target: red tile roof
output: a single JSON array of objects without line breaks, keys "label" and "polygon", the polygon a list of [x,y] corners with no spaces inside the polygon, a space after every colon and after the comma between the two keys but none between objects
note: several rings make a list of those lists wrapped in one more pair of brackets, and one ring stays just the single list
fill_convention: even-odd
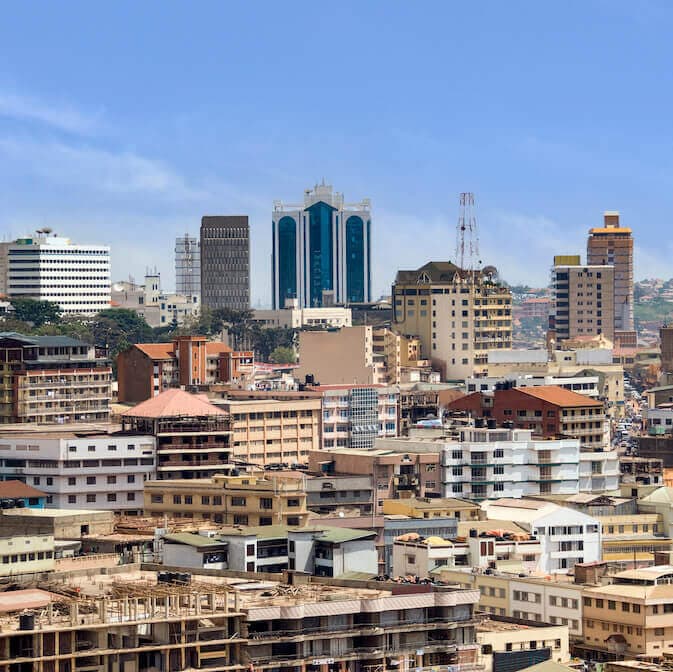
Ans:
[{"label": "red tile roof", "polygon": [[25,498],[42,498],[46,497],[45,493],[26,484],[17,480],[10,480],[6,481],[0,481],[0,498],[16,499]]},{"label": "red tile roof", "polygon": [[232,352],[232,348],[224,343],[220,342],[207,342],[206,345],[206,350],[207,354],[212,355],[221,353],[226,352]]},{"label": "red tile roof", "polygon": [[134,407],[123,412],[122,416],[151,418],[180,417],[188,416],[197,417],[205,417],[217,415],[229,415],[212,404],[201,394],[192,394],[177,388],[164,391],[157,396],[140,403]]},{"label": "red tile roof", "polygon": [[134,346],[139,349],[151,359],[158,360],[174,359],[174,352],[173,343],[139,343]]},{"label": "red tile roof", "polygon": [[519,392],[563,407],[585,407],[589,406],[596,407],[602,407],[604,403],[592,399],[586,396],[558,386],[533,386],[529,387],[514,388]]}]

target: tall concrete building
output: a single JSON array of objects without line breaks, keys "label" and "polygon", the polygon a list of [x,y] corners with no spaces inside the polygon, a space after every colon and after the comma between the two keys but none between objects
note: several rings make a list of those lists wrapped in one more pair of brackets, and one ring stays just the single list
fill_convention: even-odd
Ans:
[{"label": "tall concrete building", "polygon": [[554,256],[554,265],[552,272],[553,303],[550,321],[550,335],[556,342],[581,337],[604,335],[609,341],[614,341],[614,267],[602,265],[580,265],[580,255]]},{"label": "tall concrete building", "polygon": [[416,270],[399,270],[392,289],[393,301],[393,329],[405,336],[419,337],[421,345],[421,358],[431,360],[447,380],[460,380],[487,372],[488,351],[495,349],[510,349],[512,344],[512,302],[510,289],[499,284],[493,273],[463,270],[450,262],[430,262]]},{"label": "tall concrete building", "polygon": [[175,251],[175,261],[176,293],[185,296],[200,296],[201,286],[201,270],[200,241],[196,238],[187,234],[176,238]]},{"label": "tall concrete building", "polygon": [[371,301],[371,215],[369,198],[353,205],[345,203],[343,195],[324,183],[305,191],[303,204],[289,205],[276,200],[272,214],[273,232],[272,261],[272,292],[274,309],[284,308],[286,299],[297,299],[300,308],[317,307],[339,303],[359,303]]},{"label": "tall concrete building", "polygon": [[110,248],[106,246],[73,244],[69,239],[52,234],[50,228],[37,231],[34,236],[28,236],[0,246],[0,254],[3,258],[0,262],[0,289],[10,297],[49,301],[58,305],[61,312],[66,315],[84,315],[93,316],[102,310],[110,308],[111,294],[110,265]]},{"label": "tall concrete building", "polygon": [[200,236],[201,270],[201,297],[203,306],[210,309],[225,308],[241,311],[250,309],[250,255],[249,244],[250,236],[248,216],[204,216],[201,223]]},{"label": "tall concrete building", "polygon": [[607,265],[614,266],[614,327],[615,335],[619,336],[619,332],[632,332],[634,328],[633,310],[634,304],[633,245],[632,230],[628,228],[620,226],[619,213],[614,211],[604,212],[604,227],[590,229],[587,247],[587,265]]}]

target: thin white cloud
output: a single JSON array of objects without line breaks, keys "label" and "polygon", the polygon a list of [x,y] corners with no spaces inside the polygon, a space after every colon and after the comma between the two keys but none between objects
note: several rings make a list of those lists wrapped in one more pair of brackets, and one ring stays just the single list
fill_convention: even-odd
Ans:
[{"label": "thin white cloud", "polygon": [[100,114],[88,114],[67,103],[57,102],[52,101],[48,102],[35,98],[4,91],[0,91],[0,118],[4,117],[22,121],[35,122],[63,131],[74,134],[89,135],[101,128]]},{"label": "thin white cloud", "polygon": [[209,195],[203,190],[190,185],[184,177],[160,161],[140,156],[132,152],[115,152],[90,146],[76,146],[54,141],[43,142],[25,138],[5,137],[0,139],[0,155],[12,163],[14,170],[22,169],[51,183],[89,189],[120,195],[148,195],[160,196],[172,201],[201,199]]}]

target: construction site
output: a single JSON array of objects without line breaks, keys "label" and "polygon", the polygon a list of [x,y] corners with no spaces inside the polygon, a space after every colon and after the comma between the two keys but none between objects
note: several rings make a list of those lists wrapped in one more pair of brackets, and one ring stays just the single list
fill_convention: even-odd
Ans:
[{"label": "construction site", "polygon": [[474,612],[479,592],[449,586],[382,584],[328,579],[289,574],[284,582],[242,575],[221,576],[152,571],[126,566],[124,573],[94,573],[65,577],[27,587],[6,583],[0,587],[0,672],[173,672],[192,670],[274,670],[290,672],[384,672],[390,668],[406,672],[409,668],[474,672],[478,670]]}]

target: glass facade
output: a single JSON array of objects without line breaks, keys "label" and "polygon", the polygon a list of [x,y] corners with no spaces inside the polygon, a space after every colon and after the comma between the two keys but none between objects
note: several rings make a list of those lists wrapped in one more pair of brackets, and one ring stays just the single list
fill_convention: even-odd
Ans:
[{"label": "glass facade", "polygon": [[279,309],[284,308],[285,299],[297,298],[297,223],[292,217],[284,216],[278,223],[278,283]]},{"label": "glass facade", "polygon": [[346,292],[348,302],[365,302],[365,252],[364,229],[363,220],[358,216],[350,216],[346,222]]},{"label": "glass facade", "polygon": [[333,244],[333,233],[332,214],[335,208],[320,200],[306,209],[309,215],[309,242],[310,276],[308,281],[309,289],[309,306],[322,306],[322,291],[327,290],[333,290],[333,265],[334,261]]},{"label": "glass facade", "polygon": [[374,449],[375,440],[378,436],[379,425],[378,412],[378,394],[375,388],[352,388],[349,393],[350,409],[350,448]]}]

